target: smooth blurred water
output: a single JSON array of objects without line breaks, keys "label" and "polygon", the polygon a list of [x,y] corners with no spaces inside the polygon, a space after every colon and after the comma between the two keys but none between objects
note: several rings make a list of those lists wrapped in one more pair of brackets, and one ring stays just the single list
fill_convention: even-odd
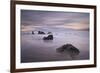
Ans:
[{"label": "smooth blurred water", "polygon": [[[40,34],[34,33],[36,34],[31,34],[31,32],[27,33],[22,32],[21,37],[21,62],[38,62],[53,61],[59,61],[63,60],[61,61],[67,60],[65,61],[70,60],[84,60],[89,59],[89,31],[83,30],[85,31],[73,30],[55,30],[57,29],[50,31],[53,33],[54,39],[52,40],[43,40],[43,37],[48,35],[46,34]],[[75,58],[73,58],[69,55],[70,54],[66,52],[66,54],[62,54],[56,51],[57,48],[60,47],[65,44],[69,44],[68,43],[73,45],[78,48],[80,52],[79,55],[75,56]]]}]

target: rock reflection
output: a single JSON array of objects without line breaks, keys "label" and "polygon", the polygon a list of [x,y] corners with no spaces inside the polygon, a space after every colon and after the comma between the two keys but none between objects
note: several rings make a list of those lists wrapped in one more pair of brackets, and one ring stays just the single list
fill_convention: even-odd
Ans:
[{"label": "rock reflection", "polygon": [[79,49],[78,49],[71,44],[66,44],[56,49],[58,53],[63,54],[69,55],[72,59],[74,59],[78,56],[80,52]]}]

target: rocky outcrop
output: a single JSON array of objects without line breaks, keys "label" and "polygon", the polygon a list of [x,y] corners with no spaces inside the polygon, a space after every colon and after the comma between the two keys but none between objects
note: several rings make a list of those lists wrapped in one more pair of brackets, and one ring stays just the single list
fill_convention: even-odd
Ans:
[{"label": "rocky outcrop", "polygon": [[43,40],[53,40],[53,35],[48,35],[48,36],[43,38]]},{"label": "rocky outcrop", "polygon": [[46,34],[42,31],[38,31],[38,34]]},{"label": "rocky outcrop", "polygon": [[71,44],[66,44],[56,49],[58,51],[56,52],[63,53],[67,53],[73,58],[80,53],[79,49],[74,46]]}]

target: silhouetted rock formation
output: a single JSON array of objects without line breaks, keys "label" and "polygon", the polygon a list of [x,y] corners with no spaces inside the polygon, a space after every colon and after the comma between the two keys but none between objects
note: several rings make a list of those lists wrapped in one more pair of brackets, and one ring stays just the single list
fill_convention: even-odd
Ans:
[{"label": "silhouetted rock formation", "polygon": [[48,35],[48,36],[43,38],[43,40],[53,40],[53,35]]},{"label": "silhouetted rock formation", "polygon": [[59,53],[67,53],[73,58],[80,53],[79,49],[78,49],[71,44],[66,44],[56,49]]},{"label": "silhouetted rock formation", "polygon": [[32,31],[32,34],[34,34],[34,31]]},{"label": "silhouetted rock formation", "polygon": [[46,34],[42,31],[38,31],[38,34]]}]

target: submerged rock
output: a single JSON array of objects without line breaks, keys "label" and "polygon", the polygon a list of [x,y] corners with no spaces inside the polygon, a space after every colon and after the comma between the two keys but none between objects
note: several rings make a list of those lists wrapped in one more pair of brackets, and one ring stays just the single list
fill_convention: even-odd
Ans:
[{"label": "submerged rock", "polygon": [[80,53],[79,49],[74,46],[71,44],[66,44],[56,49],[57,51],[57,52],[65,54],[66,52],[68,54],[73,58]]},{"label": "submerged rock", "polygon": [[48,36],[43,38],[43,40],[53,40],[53,35],[48,35]]},{"label": "submerged rock", "polygon": [[46,33],[49,34],[51,34],[51,32]]}]

